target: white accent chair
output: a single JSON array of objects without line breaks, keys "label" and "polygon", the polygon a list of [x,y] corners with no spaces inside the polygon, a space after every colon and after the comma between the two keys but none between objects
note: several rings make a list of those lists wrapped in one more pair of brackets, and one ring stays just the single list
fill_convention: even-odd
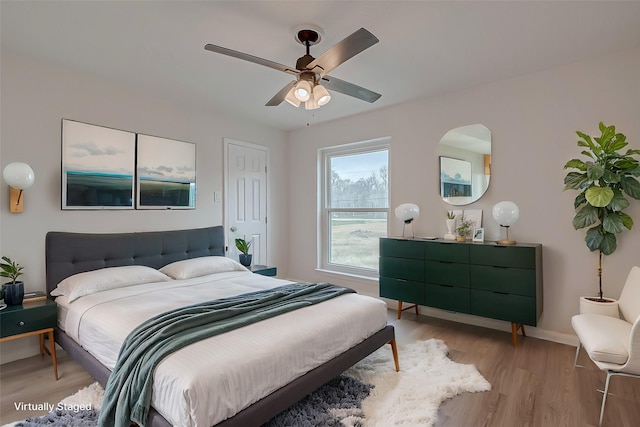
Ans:
[{"label": "white accent chair", "polygon": [[575,368],[581,345],[598,368],[606,372],[607,374],[601,408],[599,424],[601,426],[611,377],[615,375],[640,378],[640,267],[634,266],[630,271],[618,302],[620,315],[616,317],[598,314],[580,314],[572,317],[572,325],[579,339],[574,364]]}]

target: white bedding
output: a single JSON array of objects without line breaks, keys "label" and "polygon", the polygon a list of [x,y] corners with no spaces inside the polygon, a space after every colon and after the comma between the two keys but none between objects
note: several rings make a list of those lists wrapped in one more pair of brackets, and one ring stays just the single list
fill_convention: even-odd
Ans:
[{"label": "white bedding", "polygon": [[[374,334],[386,325],[386,305],[378,299],[355,294],[346,294],[321,303],[285,314],[195,343],[171,355],[162,361],[155,370],[152,404],[171,424],[178,426],[211,426],[229,417],[314,368],[322,364]],[[120,346],[130,331],[147,318],[184,305],[280,286],[291,282],[246,272],[236,271],[209,275],[193,279],[131,286],[85,296],[71,303],[64,297],[56,298],[65,317],[64,328],[66,333],[111,370],[115,365]]]}]

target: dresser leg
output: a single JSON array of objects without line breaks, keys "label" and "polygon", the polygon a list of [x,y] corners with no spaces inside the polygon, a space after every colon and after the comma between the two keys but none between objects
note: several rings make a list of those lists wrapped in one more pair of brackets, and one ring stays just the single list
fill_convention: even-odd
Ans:
[{"label": "dresser leg", "polygon": [[398,303],[397,311],[398,313],[397,317],[399,321],[401,319],[402,309],[402,305],[403,305],[402,301],[399,300]]},{"label": "dresser leg", "polygon": [[519,328],[521,332],[524,337],[526,337],[525,328],[524,329],[524,324],[517,324],[513,322],[511,323],[512,331],[512,336],[513,346],[517,348],[517,332]]}]

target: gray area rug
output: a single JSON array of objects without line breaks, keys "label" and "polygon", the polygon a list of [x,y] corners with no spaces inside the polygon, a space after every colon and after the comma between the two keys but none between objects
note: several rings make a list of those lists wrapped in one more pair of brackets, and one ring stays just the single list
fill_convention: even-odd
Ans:
[{"label": "gray area rug", "polygon": [[[361,382],[353,378],[345,376],[339,376],[306,397],[268,422],[262,427],[280,427],[284,426],[307,427],[338,427],[342,426],[340,419],[350,415],[363,416],[360,407],[362,401],[369,393],[373,386]],[[44,416],[30,418],[12,425],[16,427],[35,427],[40,426],[63,427],[93,427],[97,425],[99,412],[97,410],[81,411],[55,410]]]}]

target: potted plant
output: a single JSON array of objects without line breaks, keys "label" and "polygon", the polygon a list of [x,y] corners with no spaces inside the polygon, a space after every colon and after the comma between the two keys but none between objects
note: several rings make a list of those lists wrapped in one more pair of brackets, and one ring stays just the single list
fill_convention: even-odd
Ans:
[{"label": "potted plant", "polygon": [[640,154],[640,150],[628,149],[624,153],[619,151],[628,145],[625,134],[616,133],[615,126],[606,126],[600,121],[599,128],[601,135],[593,138],[579,131],[575,132],[580,138],[576,144],[586,149],[581,152],[588,160],[572,159],[565,164],[564,169],[575,169],[564,177],[565,189],[579,190],[574,202],[575,215],[573,219],[573,225],[576,230],[589,227],[586,233],[585,242],[591,252],[598,251],[599,255],[598,274],[599,286],[598,297],[590,299],[601,302],[608,301],[603,297],[602,282],[602,255],[610,255],[615,252],[617,245],[616,235],[622,232],[624,228],[631,230],[633,225],[633,219],[623,211],[631,204],[625,196],[640,200],[640,183],[636,177],[640,175],[640,163],[634,156]]},{"label": "potted plant", "polygon": [[6,256],[2,256],[0,264],[0,276],[10,278],[12,282],[8,282],[2,285],[2,292],[6,305],[18,305],[22,303],[24,295],[24,285],[22,281],[17,281],[18,277],[23,274],[23,266],[17,263]]},{"label": "potted plant", "polygon": [[251,246],[252,242],[251,241],[247,242],[244,238],[236,238],[235,240],[236,248],[241,252],[239,255],[239,262],[243,265],[247,267],[251,266],[252,259],[252,255],[249,254],[249,250]]},{"label": "potted plant", "polygon": [[456,229],[457,235],[456,240],[461,241],[466,241],[468,237],[470,237],[473,230],[473,222],[466,219],[463,213],[460,218],[460,222]]}]

